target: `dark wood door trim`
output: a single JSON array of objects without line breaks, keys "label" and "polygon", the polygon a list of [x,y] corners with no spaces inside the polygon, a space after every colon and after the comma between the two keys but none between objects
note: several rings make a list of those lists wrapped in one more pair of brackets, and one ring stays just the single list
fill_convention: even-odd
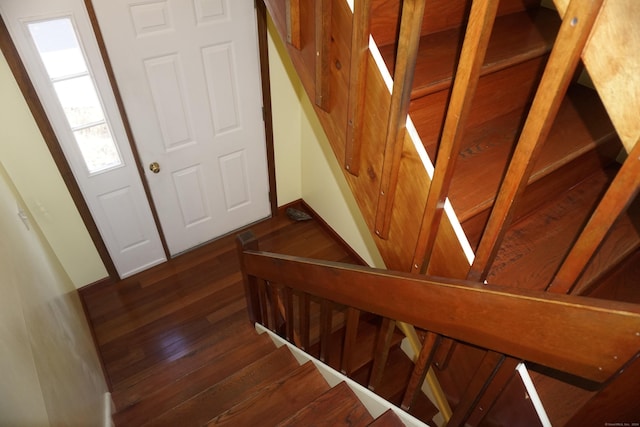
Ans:
[{"label": "dark wood door trim", "polygon": [[115,280],[119,280],[119,276],[105,244],[100,234],[64,154],[51,124],[39,99],[16,48],[12,40],[2,17],[0,17],[0,49],[3,53],[38,127],[76,207],[85,225],[103,263],[110,277]]},{"label": "dark wood door trim", "polygon": [[266,6],[263,0],[256,0],[256,10],[260,63],[263,105],[263,115],[265,130],[265,138],[267,154],[267,161],[269,181],[269,196],[271,207],[271,211],[274,216],[278,214],[276,182],[274,145],[271,96],[270,83],[270,76],[268,46],[267,23],[267,11]]}]

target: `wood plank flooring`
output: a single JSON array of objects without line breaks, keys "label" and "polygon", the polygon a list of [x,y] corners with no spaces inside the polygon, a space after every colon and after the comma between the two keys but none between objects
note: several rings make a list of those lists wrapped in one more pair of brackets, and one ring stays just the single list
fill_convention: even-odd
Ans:
[{"label": "wood plank flooring", "polygon": [[[101,285],[83,289],[81,293],[93,329],[117,410],[122,410],[138,402],[145,396],[177,381],[186,381],[189,374],[204,367],[227,351],[226,344],[239,335],[244,335],[249,339],[254,333],[247,316],[236,251],[234,234],[215,241],[172,259],[166,263],[111,285]],[[358,260],[317,221],[294,222],[282,212],[277,216],[249,227],[259,239],[261,250],[313,258],[358,264]],[[181,405],[181,397],[175,393],[163,398],[175,406]]]}]

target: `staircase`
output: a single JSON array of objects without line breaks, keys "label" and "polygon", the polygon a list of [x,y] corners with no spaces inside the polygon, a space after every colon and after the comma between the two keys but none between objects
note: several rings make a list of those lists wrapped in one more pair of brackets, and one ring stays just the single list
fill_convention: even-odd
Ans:
[{"label": "staircase", "polygon": [[[635,43],[637,30],[628,27],[640,14],[637,2],[554,1],[559,12],[534,0],[469,1],[431,0],[314,0],[267,0],[258,3],[262,18],[270,14],[319,118],[388,269],[472,281],[516,290],[589,296],[595,302],[602,299],[640,304],[638,269],[640,258],[640,177],[637,111],[640,83],[630,77],[621,85],[621,70],[637,66],[637,54],[622,45]],[[496,362],[491,353],[460,340],[444,339],[434,356],[433,367],[446,400],[454,408],[469,406],[454,422],[475,425],[509,424],[534,425],[539,422],[535,412],[522,412],[524,386],[513,379],[514,358]],[[631,420],[640,417],[636,405],[621,403],[640,380],[636,369],[627,369],[616,380],[601,387],[534,364],[527,365],[552,425],[580,425],[585,420],[606,422],[612,410]],[[547,334],[559,333],[564,325],[550,325]],[[504,312],[505,326],[514,321],[510,312]],[[583,84],[589,73],[595,87]],[[475,386],[481,397],[469,392]]]},{"label": "staircase", "polygon": [[[301,352],[293,354],[290,348],[278,341],[278,348],[268,333],[259,334],[248,326],[224,341],[225,352],[204,362],[201,366],[157,389],[151,389],[134,402],[130,402],[112,417],[116,426],[148,425],[159,426],[215,426],[220,425],[243,426],[255,425],[274,426],[324,425],[339,426],[416,426],[425,425],[406,414],[400,414],[405,423],[395,414],[399,411],[349,380],[309,357],[301,356]],[[175,363],[190,363],[179,358]],[[150,376],[146,381],[147,385],[154,381]],[[365,397],[366,407],[358,396]],[[139,388],[144,384],[144,380],[137,383]],[[130,390],[126,393],[131,400],[132,395]]]}]

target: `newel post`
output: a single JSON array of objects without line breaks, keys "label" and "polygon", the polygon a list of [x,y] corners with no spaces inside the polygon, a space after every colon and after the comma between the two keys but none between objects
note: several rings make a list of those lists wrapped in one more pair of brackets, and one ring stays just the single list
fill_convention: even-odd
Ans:
[{"label": "newel post", "polygon": [[258,241],[251,231],[245,231],[245,232],[238,234],[236,238],[236,243],[239,263],[243,281],[244,290],[250,323],[262,322],[258,288],[256,278],[248,274],[245,267],[244,252],[246,250],[258,250]]}]

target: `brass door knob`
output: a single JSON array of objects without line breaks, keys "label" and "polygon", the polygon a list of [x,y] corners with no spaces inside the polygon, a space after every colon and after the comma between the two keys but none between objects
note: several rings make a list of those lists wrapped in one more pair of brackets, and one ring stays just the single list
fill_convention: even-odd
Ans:
[{"label": "brass door knob", "polygon": [[160,169],[160,165],[156,162],[152,162],[149,166],[149,169],[154,173],[159,173]]}]

